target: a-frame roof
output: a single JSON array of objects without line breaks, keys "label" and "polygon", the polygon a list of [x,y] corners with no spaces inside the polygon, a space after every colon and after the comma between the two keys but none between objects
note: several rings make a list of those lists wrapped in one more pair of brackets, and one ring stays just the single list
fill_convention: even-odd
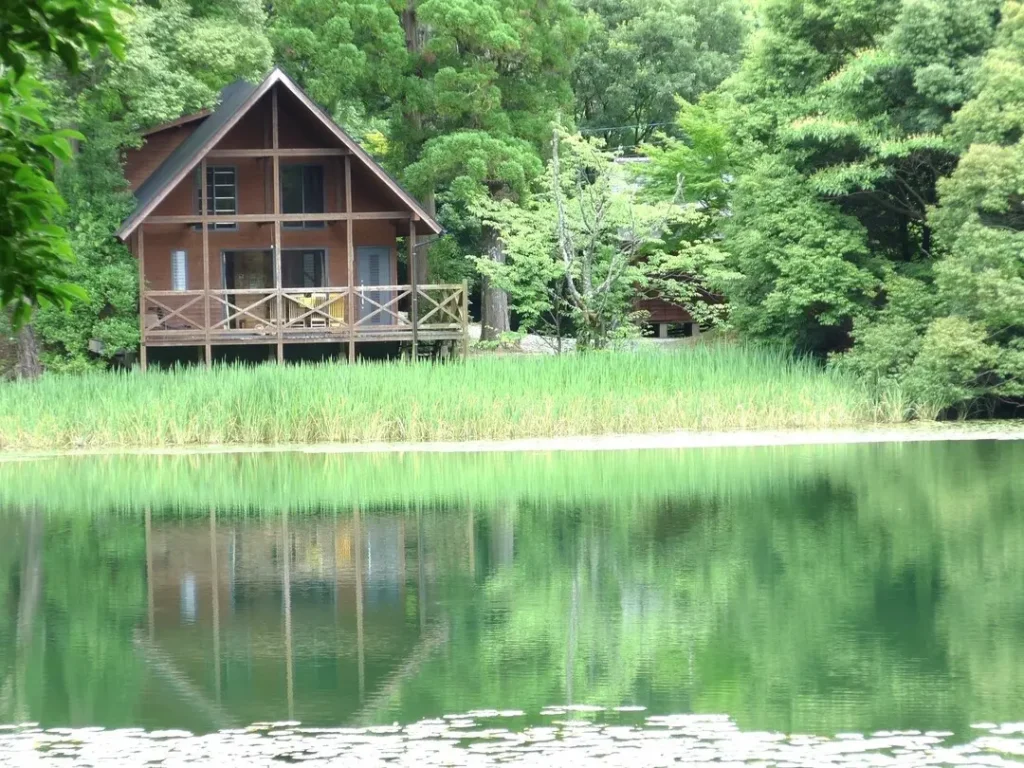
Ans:
[{"label": "a-frame roof", "polygon": [[136,206],[117,232],[118,238],[125,240],[156,207],[198,164],[201,160],[258,101],[276,85],[280,85],[290,91],[364,167],[376,176],[436,235],[443,229],[424,209],[419,202],[370,157],[368,153],[324,112],[280,69],[276,68],[258,85],[239,80],[222,90],[220,104],[181,145],[175,148],[159,167],[135,191]]}]

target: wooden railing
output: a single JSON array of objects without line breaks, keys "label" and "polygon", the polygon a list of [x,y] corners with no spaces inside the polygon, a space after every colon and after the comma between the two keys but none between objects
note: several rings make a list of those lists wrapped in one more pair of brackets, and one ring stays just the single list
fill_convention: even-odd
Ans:
[{"label": "wooden railing", "polygon": [[364,328],[370,326],[400,328],[407,327],[411,329],[412,325],[408,311],[399,310],[399,302],[403,302],[411,296],[412,288],[408,285],[382,285],[380,286],[357,286],[353,290],[358,318],[355,323],[356,328]]},{"label": "wooden railing", "polygon": [[206,339],[223,342],[235,339],[241,344],[255,336],[288,338],[293,337],[358,338],[362,336],[409,338],[421,333],[432,333],[454,338],[465,334],[468,324],[466,286],[462,284],[432,284],[420,286],[401,285],[301,288],[285,288],[278,291],[272,288],[199,290],[178,291],[146,290],[144,297],[143,334],[151,341],[164,341]]},{"label": "wooden railing", "polygon": [[349,292],[347,287],[327,287],[315,289],[304,288],[296,289],[281,289],[283,319],[283,330],[317,328],[326,330],[332,333],[341,333],[347,331],[347,308]]},{"label": "wooden railing", "polygon": [[276,327],[274,318],[276,293],[271,289],[238,289],[234,290],[210,290],[210,305],[211,332],[234,330],[274,331]]},{"label": "wooden railing", "polygon": [[145,336],[155,333],[191,332],[203,332],[203,320],[196,320],[196,316],[203,318],[204,305],[202,301],[204,297],[204,291],[150,291],[146,290],[143,317],[143,332]]},{"label": "wooden railing", "polygon": [[438,330],[464,328],[468,321],[466,314],[466,284],[439,284],[419,286],[417,290],[419,314],[417,328],[423,330]]}]

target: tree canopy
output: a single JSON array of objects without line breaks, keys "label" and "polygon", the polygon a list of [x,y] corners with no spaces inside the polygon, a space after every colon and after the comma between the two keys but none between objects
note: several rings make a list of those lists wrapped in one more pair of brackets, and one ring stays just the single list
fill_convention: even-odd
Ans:
[{"label": "tree canopy", "polygon": [[576,60],[573,75],[577,121],[583,130],[602,136],[610,146],[634,147],[651,138],[657,131],[666,132],[672,128],[678,97],[691,101],[720,84],[734,70],[739,61],[748,22],[746,4],[740,0],[581,0],[578,5],[588,24],[589,36]]}]

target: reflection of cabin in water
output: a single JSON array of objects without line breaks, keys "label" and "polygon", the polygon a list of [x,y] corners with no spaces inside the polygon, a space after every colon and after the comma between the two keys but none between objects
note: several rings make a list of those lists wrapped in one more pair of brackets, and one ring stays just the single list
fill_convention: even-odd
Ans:
[{"label": "reflection of cabin in water", "polygon": [[[439,234],[440,227],[421,205],[278,69],[258,84],[238,82],[225,89],[215,110],[189,115],[147,131],[141,148],[127,151],[124,169],[137,204],[118,232],[139,260],[140,283],[141,363],[145,369],[148,347],[191,346],[203,349],[208,364],[217,345],[261,345],[283,359],[285,345],[327,343],[346,347],[351,360],[359,342],[450,343],[467,343],[467,286],[417,284],[417,235]],[[401,283],[397,239],[405,239],[407,280]]]},{"label": "reflection of cabin in water", "polygon": [[[428,584],[452,565],[436,560],[448,554],[428,548],[422,527],[397,516],[362,517],[358,512],[337,521],[291,519],[285,514],[266,522],[219,521],[213,512],[208,523],[153,523],[147,512],[146,563],[148,591],[146,629],[136,632],[136,645],[164,691],[168,687],[196,719],[195,728],[229,727],[269,718],[361,722],[386,708],[400,687],[448,638],[447,617],[429,610]],[[473,527],[469,525],[469,547],[458,547],[472,574]]]}]

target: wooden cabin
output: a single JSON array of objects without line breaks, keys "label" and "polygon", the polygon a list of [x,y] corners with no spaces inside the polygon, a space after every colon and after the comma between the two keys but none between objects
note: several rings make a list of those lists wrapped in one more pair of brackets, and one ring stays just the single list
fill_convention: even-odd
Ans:
[{"label": "wooden cabin", "polygon": [[[125,172],[137,204],[117,233],[139,261],[140,362],[145,370],[148,347],[193,346],[203,350],[208,365],[217,345],[269,345],[283,361],[285,344],[338,343],[353,361],[359,342],[409,343],[415,356],[419,344],[444,341],[467,348],[467,285],[417,285],[417,236],[438,235],[442,230],[432,216],[278,68],[259,84],[239,82],[225,88],[216,109],[186,116],[147,131],[142,148],[126,152]],[[398,238],[405,242],[407,284],[399,284]]]}]

